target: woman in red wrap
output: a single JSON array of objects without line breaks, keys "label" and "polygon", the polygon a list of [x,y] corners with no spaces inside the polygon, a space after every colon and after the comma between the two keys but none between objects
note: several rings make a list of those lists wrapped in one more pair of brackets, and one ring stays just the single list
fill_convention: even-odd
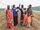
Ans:
[{"label": "woman in red wrap", "polygon": [[[8,4],[6,11],[6,15],[7,23],[7,27],[10,28],[12,27],[12,10],[11,10],[9,5]],[[9,25],[10,25],[10,26],[9,27]]]}]

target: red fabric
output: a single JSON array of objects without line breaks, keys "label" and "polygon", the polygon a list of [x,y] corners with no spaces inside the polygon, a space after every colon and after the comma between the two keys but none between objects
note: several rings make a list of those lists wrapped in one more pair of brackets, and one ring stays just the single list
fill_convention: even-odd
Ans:
[{"label": "red fabric", "polygon": [[6,15],[8,20],[12,20],[12,11],[7,9],[6,11]]},{"label": "red fabric", "polygon": [[10,23],[8,23],[7,26],[8,28],[12,28],[12,24]]},{"label": "red fabric", "polygon": [[24,22],[28,22],[28,16],[26,15],[24,15]]}]

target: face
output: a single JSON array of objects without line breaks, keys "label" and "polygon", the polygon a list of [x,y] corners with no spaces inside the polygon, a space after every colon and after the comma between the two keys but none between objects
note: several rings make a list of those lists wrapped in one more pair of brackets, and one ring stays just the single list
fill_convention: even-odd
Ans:
[{"label": "face", "polygon": [[30,8],[33,6],[31,5],[27,6]]},{"label": "face", "polygon": [[15,7],[15,5],[12,6]]},{"label": "face", "polygon": [[10,6],[8,4],[7,9],[10,9]]},{"label": "face", "polygon": [[21,7],[23,8],[23,4]]},{"label": "face", "polygon": [[25,14],[26,13],[22,14],[25,15]]}]

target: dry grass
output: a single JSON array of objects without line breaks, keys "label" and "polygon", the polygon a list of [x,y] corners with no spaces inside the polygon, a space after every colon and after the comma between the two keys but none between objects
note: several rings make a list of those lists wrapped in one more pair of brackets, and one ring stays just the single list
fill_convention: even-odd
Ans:
[{"label": "dry grass", "polygon": [[[19,26],[14,27],[11,29],[6,28],[4,24],[0,27],[0,30],[15,30],[13,29],[18,30],[40,30],[40,14],[38,13],[33,13],[33,17],[34,15],[33,20],[33,24],[32,22],[33,26],[33,27],[30,28]],[[3,22],[1,20],[5,20],[6,22],[5,13],[4,11],[1,11],[0,14],[0,22]],[[4,21],[4,23],[5,23],[5,22]]]}]

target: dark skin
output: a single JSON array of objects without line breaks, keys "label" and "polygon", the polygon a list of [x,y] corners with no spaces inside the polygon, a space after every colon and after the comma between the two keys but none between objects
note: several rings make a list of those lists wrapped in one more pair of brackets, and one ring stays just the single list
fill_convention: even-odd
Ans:
[{"label": "dark skin", "polygon": [[7,7],[8,11],[10,8],[9,4]]},{"label": "dark skin", "polygon": [[28,16],[32,15],[32,11],[31,6],[33,5],[29,5],[28,9],[27,10],[27,14]]},{"label": "dark skin", "polygon": [[[17,7],[16,9],[19,9],[21,12],[21,17],[24,17],[23,16],[23,12],[21,8]],[[21,19],[22,19],[23,18],[21,18]]]},{"label": "dark skin", "polygon": [[[10,6],[8,4],[7,9],[8,10],[10,10]],[[7,14],[7,10],[6,13]],[[5,16],[7,17],[7,15]],[[9,22],[8,21],[8,23],[9,23]]]},{"label": "dark skin", "polygon": [[[17,7],[16,9],[19,9],[21,12],[21,23],[24,23],[23,22],[23,12],[21,8]],[[23,24],[21,24],[21,25],[22,25]]]},{"label": "dark skin", "polygon": [[[31,10],[32,6],[33,5],[29,5],[28,9],[27,10],[27,15],[32,17],[31,18],[31,20],[33,16],[31,16],[32,14],[32,8]],[[31,21],[31,27],[32,25],[32,19]]]}]

